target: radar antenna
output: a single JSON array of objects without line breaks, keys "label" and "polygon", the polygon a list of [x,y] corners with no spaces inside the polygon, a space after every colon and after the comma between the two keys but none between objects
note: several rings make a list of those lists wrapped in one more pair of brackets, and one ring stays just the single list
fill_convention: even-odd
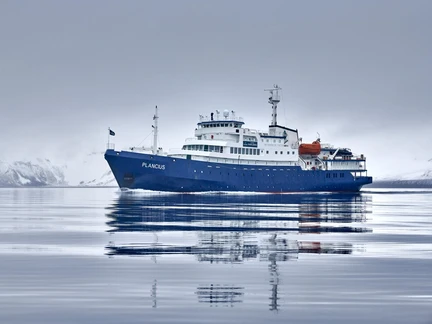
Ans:
[{"label": "radar antenna", "polygon": [[158,109],[156,105],[155,109],[155,113],[153,119],[154,123],[153,127],[154,135],[153,144],[152,151],[153,149],[153,153],[155,156],[158,152],[157,144],[158,140]]},{"label": "radar antenna", "polygon": [[279,90],[283,90],[276,84],[275,83],[272,89],[266,89],[263,91],[267,91],[271,94],[270,95],[268,103],[270,103],[272,106],[272,120],[271,125],[273,126],[277,125],[277,105],[280,101]]}]

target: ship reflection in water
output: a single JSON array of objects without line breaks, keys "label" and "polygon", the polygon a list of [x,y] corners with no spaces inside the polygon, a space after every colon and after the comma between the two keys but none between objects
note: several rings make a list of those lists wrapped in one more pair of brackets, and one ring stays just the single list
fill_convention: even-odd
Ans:
[{"label": "ship reflection in water", "polygon": [[[106,247],[106,254],[110,256],[146,256],[156,262],[158,257],[175,256],[194,257],[195,262],[213,264],[246,264],[250,262],[268,262],[270,293],[269,310],[279,310],[279,287],[281,276],[278,263],[293,260],[298,260],[302,254],[350,254],[361,247],[346,242],[350,234],[370,231],[364,224],[366,220],[368,198],[358,194],[297,194],[275,195],[266,194],[250,195],[218,194],[140,194],[132,192],[120,193],[118,198],[108,211],[108,231],[117,235],[111,235],[111,241]],[[212,306],[232,306],[242,302],[248,288],[229,284],[211,282],[207,284],[197,284],[195,293],[200,303],[208,303]],[[321,233],[336,233],[345,240],[327,241],[331,236]],[[156,306],[157,283],[155,279],[152,295]]]}]

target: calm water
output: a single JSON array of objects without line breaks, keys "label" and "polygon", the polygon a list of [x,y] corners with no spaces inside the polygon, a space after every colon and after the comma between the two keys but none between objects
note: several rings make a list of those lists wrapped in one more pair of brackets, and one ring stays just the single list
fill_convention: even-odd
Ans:
[{"label": "calm water", "polygon": [[335,194],[244,195],[212,194],[183,195],[179,194],[120,193],[117,189],[95,189],[85,188],[45,189],[0,189],[0,323],[266,323],[432,323],[432,190],[369,190],[357,195]]}]

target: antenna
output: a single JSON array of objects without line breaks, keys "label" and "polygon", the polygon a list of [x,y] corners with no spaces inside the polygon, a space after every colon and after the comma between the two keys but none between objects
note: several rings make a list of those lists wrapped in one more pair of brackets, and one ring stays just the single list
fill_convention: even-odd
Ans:
[{"label": "antenna", "polygon": [[280,101],[279,90],[283,90],[276,84],[275,83],[272,89],[266,89],[263,91],[267,91],[271,94],[270,95],[268,102],[269,103],[272,105],[272,120],[271,125],[273,126],[277,125],[277,105]]},{"label": "antenna", "polygon": [[154,133],[153,148],[153,154],[156,155],[158,151],[157,145],[158,135],[158,109],[156,105],[155,110],[155,114],[153,118],[154,122],[153,129],[154,127]]}]

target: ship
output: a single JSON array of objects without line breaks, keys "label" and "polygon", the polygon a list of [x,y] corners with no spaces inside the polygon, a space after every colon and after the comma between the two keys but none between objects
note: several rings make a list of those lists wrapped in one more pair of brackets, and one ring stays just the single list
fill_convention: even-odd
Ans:
[{"label": "ship", "polygon": [[275,85],[267,90],[269,94],[268,102],[272,108],[271,123],[266,131],[247,128],[242,118],[238,117],[234,110],[228,110],[211,112],[209,116],[200,115],[193,138],[187,138],[181,148],[165,151],[158,146],[158,107],[156,106],[153,121],[153,144],[151,148],[133,147],[118,151],[109,143],[105,153],[105,157],[120,188],[175,192],[257,192],[278,193],[301,192],[358,192],[364,185],[372,183],[372,177],[367,175],[365,154],[354,155],[350,148],[340,147],[322,143],[320,137],[311,143],[303,143],[297,129],[279,125],[277,121],[277,113],[281,88]]}]

